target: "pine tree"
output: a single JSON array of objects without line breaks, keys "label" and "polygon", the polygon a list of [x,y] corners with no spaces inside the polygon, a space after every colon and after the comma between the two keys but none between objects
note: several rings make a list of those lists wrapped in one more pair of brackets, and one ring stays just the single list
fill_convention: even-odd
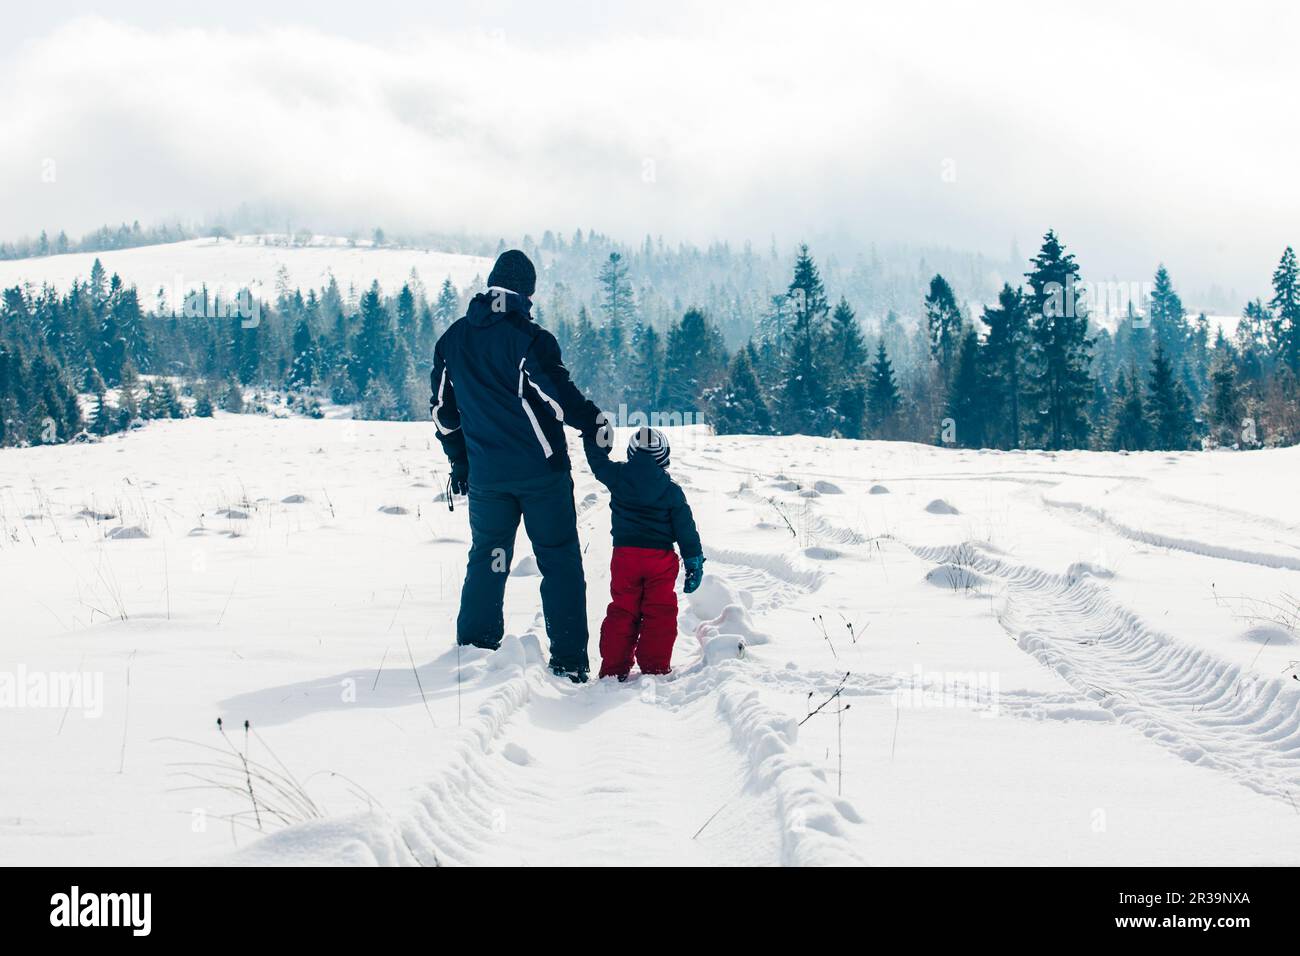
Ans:
[{"label": "pine tree", "polygon": [[86,430],[96,435],[107,435],[111,430],[112,426],[111,417],[112,413],[107,401],[107,389],[102,377],[94,367],[88,369],[83,384],[84,390],[92,396],[92,402],[90,408],[90,417],[86,424]]},{"label": "pine tree", "polygon": [[847,300],[842,297],[831,315],[831,334],[832,356],[836,365],[838,382],[841,387],[865,380],[865,366],[867,359],[867,348],[861,326]]},{"label": "pine tree", "polygon": [[1150,448],[1151,430],[1136,367],[1131,367],[1127,375],[1121,373],[1115,385],[1110,432],[1110,447],[1114,450],[1138,451]]},{"label": "pine tree", "polygon": [[1029,345],[1029,320],[1028,307],[1023,294],[1005,283],[999,295],[997,308],[985,307],[982,320],[989,330],[984,347],[988,376],[990,422],[987,436],[1000,447],[1020,448],[1023,437],[1023,402],[1025,367]]},{"label": "pine tree", "polygon": [[1184,450],[1189,447],[1194,426],[1192,419],[1190,399],[1182,383],[1175,376],[1170,362],[1161,344],[1157,342],[1152,362],[1148,392],[1148,411],[1152,425],[1152,437],[1153,447],[1160,450]]},{"label": "pine tree", "polygon": [[245,406],[242,388],[238,378],[232,376],[223,387],[220,405],[223,410],[235,414],[243,413]]},{"label": "pine tree", "polygon": [[866,401],[867,407],[867,419],[873,437],[886,438],[895,437],[898,416],[901,406],[901,396],[896,382],[892,365],[887,353],[883,337],[879,343],[869,372]]},{"label": "pine tree", "polygon": [[661,393],[662,384],[663,348],[660,335],[653,327],[639,324],[634,328],[631,340],[631,358],[627,391],[629,403],[648,413]]},{"label": "pine tree", "polygon": [[1067,254],[1055,234],[1049,230],[1026,278],[1029,284],[1031,363],[1032,371],[1028,389],[1035,406],[1030,424],[1050,450],[1086,447],[1090,426],[1085,412],[1092,389],[1089,367],[1092,341],[1088,336],[1086,306],[1076,286],[1079,269],[1072,254]]},{"label": "pine tree", "polygon": [[951,376],[962,338],[962,315],[951,286],[942,275],[936,274],[930,281],[929,291],[924,302],[931,355],[938,364],[942,373],[943,381],[947,382]]},{"label": "pine tree", "polygon": [[1160,264],[1155,274],[1148,315],[1148,321],[1152,337],[1157,348],[1162,349],[1172,368],[1182,367],[1186,357],[1189,345],[1190,333],[1181,299],[1175,291],[1165,266]]},{"label": "pine tree", "polygon": [[307,318],[302,318],[295,329],[292,345],[294,355],[288,379],[289,386],[293,388],[308,388],[315,384],[317,375],[317,360],[316,347]]},{"label": "pine tree", "polygon": [[725,352],[720,335],[699,310],[691,309],[686,312],[679,323],[670,329],[666,343],[661,392],[660,411],[671,416],[699,413],[705,406],[706,391],[719,381],[725,369]]},{"label": "pine tree", "polygon": [[138,375],[133,365],[128,361],[123,367],[118,392],[117,406],[118,428],[123,430],[129,428],[136,419],[140,418],[139,391],[140,384]]},{"label": "pine tree", "polygon": [[1286,365],[1294,372],[1300,373],[1300,271],[1293,248],[1288,245],[1272,277],[1274,294],[1269,304],[1273,312],[1270,340],[1275,358]]},{"label": "pine tree", "polygon": [[796,261],[793,279],[787,290],[786,297],[792,318],[788,334],[789,347],[782,382],[778,416],[785,434],[828,435],[834,423],[828,404],[828,388],[831,383],[826,380],[826,370],[819,361],[825,350],[826,334],[825,325],[829,308],[821,278],[806,245],[802,245]]},{"label": "pine tree", "polygon": [[353,347],[352,378],[359,392],[364,393],[373,379],[387,377],[395,339],[391,317],[383,302],[378,282],[374,281],[360,299],[361,328]]},{"label": "pine tree", "polygon": [[771,414],[761,394],[751,361],[750,348],[740,348],[732,359],[726,385],[720,392],[714,412],[714,423],[719,434],[771,434]]},{"label": "pine tree", "polygon": [[1213,367],[1210,377],[1210,393],[1207,410],[1207,417],[1216,441],[1221,446],[1230,447],[1236,445],[1244,414],[1240,392],[1237,385],[1235,371],[1230,356],[1221,352]]},{"label": "pine tree", "polygon": [[606,325],[617,323],[625,327],[631,324],[635,317],[635,308],[631,285],[627,278],[628,268],[620,253],[612,251],[601,269],[599,276],[599,281],[602,291],[601,311],[603,320]]},{"label": "pine tree", "polygon": [[398,335],[402,338],[410,349],[415,349],[417,344],[418,323],[415,296],[409,283],[403,285],[396,302]]},{"label": "pine tree", "polygon": [[444,279],[433,307],[434,327],[435,337],[443,332],[458,316],[461,301],[449,277]]},{"label": "pine tree", "polygon": [[987,388],[985,371],[982,367],[981,346],[977,332],[972,328],[967,331],[963,337],[949,393],[947,413],[954,423],[956,443],[960,446],[970,448],[982,447],[985,441]]}]

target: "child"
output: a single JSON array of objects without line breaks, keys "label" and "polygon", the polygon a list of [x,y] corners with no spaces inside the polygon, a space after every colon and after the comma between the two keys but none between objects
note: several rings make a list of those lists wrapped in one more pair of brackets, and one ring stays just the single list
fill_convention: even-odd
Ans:
[{"label": "child", "polygon": [[611,566],[611,600],[601,629],[600,644],[601,662],[600,677],[614,676],[625,682],[635,659],[643,674],[670,674],[671,654],[677,631],[677,602],[674,586],[679,566],[673,543],[679,544],[686,569],[685,594],[695,591],[701,582],[704,559],[699,535],[683,491],[668,475],[669,447],[666,437],[656,429],[642,427],[629,440],[626,462],[612,462],[609,457],[609,428],[603,426],[597,435],[584,438],[585,453],[594,476],[611,490],[613,550]]}]

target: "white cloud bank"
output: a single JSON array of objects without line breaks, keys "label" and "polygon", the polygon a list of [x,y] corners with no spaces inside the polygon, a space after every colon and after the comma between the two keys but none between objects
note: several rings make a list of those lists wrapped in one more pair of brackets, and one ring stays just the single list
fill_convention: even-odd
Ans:
[{"label": "white cloud bank", "polygon": [[[0,66],[0,204],[5,238],[46,228],[79,232],[106,221],[211,215],[249,200],[291,208],[304,226],[455,230],[507,235],[591,226],[632,240],[648,233],[699,241],[843,232],[866,239],[903,239],[1004,253],[1014,235],[1026,252],[1049,224],[1061,232],[1093,276],[1146,277],[1160,258],[1189,286],[1262,287],[1284,244],[1300,242],[1294,35],[1298,14],[1289,7],[1101,5],[890,5],[798,3],[772,8],[746,4],[701,14],[669,5],[651,29],[588,29],[580,12],[558,13],[543,42],[496,26],[416,24],[396,38],[350,38],[316,24],[248,27],[143,27],[94,18],[74,20],[11,51]],[[41,181],[51,159],[56,181]]]}]

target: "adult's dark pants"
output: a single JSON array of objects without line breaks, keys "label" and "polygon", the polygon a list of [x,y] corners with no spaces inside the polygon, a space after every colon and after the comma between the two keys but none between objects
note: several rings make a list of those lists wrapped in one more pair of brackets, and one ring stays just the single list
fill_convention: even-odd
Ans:
[{"label": "adult's dark pants", "polygon": [[542,577],[540,589],[546,628],[551,647],[551,665],[568,670],[588,670],[585,582],[577,530],[572,477],[567,471],[534,478],[494,484],[471,483],[469,490],[469,520],[472,539],[457,622],[457,643],[496,647],[504,635],[503,599],[521,517]]}]

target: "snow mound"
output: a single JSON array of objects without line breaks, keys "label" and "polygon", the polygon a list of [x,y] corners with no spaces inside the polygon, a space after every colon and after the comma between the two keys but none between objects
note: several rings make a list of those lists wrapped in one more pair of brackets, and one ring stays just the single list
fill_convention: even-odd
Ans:
[{"label": "snow mound", "polygon": [[949,563],[944,563],[930,570],[926,575],[927,582],[938,587],[954,590],[976,590],[988,583],[986,578],[970,569]]},{"label": "snow mound", "polygon": [[215,512],[218,516],[236,520],[246,520],[249,516],[247,512],[241,510],[229,508],[225,508]]},{"label": "snow mound", "polygon": [[510,577],[523,577],[538,576],[540,573],[535,556],[530,554],[517,561],[510,572]]},{"label": "snow mound", "polygon": [[817,498],[821,496],[821,493],[814,489],[808,488],[810,489],[801,489],[798,493],[800,497],[807,498]]},{"label": "snow mound", "polygon": [[702,654],[705,664],[714,665],[726,660],[734,660],[744,657],[746,644],[743,638],[732,634],[722,634],[701,640]]},{"label": "snow mound", "polygon": [[1300,638],[1292,631],[1279,625],[1270,623],[1253,626],[1241,634],[1240,638],[1245,641],[1276,646],[1300,643]]},{"label": "snow mound", "polygon": [[814,490],[821,494],[828,495],[836,495],[844,493],[842,489],[837,485],[829,481],[823,480],[819,480],[814,483]]},{"label": "snow mound", "polygon": [[389,505],[379,507],[378,512],[390,515],[407,515],[411,512],[406,507],[398,505]]},{"label": "snow mound", "polygon": [[820,546],[812,546],[804,549],[803,553],[807,557],[814,560],[827,561],[837,560],[843,557],[843,553],[832,548]]},{"label": "snow mound", "polygon": [[706,572],[700,586],[695,592],[686,596],[690,609],[696,618],[702,621],[718,618],[728,606],[740,604],[740,600],[736,593],[717,575],[710,575]]},{"label": "snow mound", "polygon": [[868,494],[873,495],[884,495],[892,493],[887,487],[879,484],[875,484],[869,489]]},{"label": "snow mound", "polygon": [[926,505],[925,509],[928,513],[940,515],[956,515],[960,513],[956,508],[946,501],[942,499],[935,499]]},{"label": "snow mound", "polygon": [[500,647],[491,653],[487,659],[487,666],[490,671],[508,671],[521,670],[528,665],[528,655],[526,647],[520,637],[514,634],[507,634],[503,637]]},{"label": "snow mound", "polygon": [[769,635],[756,629],[753,625],[747,609],[739,604],[731,604],[726,607],[713,619],[701,622],[697,627],[695,632],[702,645],[713,638],[721,636],[734,637],[741,640],[746,644],[759,645],[768,643],[771,639]]},{"label": "snow mound", "polygon": [[514,741],[508,741],[503,746],[501,752],[502,756],[507,760],[519,766],[526,766],[532,763],[532,757],[528,750]]},{"label": "snow mound", "polygon": [[1071,564],[1067,570],[1066,574],[1069,579],[1076,579],[1086,577],[1092,577],[1104,579],[1114,578],[1114,572],[1108,568],[1090,562],[1082,561]]},{"label": "snow mound", "polygon": [[783,480],[772,483],[769,487],[777,490],[790,491],[796,491],[800,488],[799,484],[791,480]]},{"label": "snow mound", "polygon": [[97,521],[106,521],[115,519],[116,515],[111,513],[99,512],[86,508],[84,508],[75,514],[75,517],[82,517]]},{"label": "snow mound", "polygon": [[281,503],[288,504],[298,504],[305,503],[308,499],[303,494],[291,494],[281,499]]},{"label": "snow mound", "polygon": [[149,537],[145,531],[137,526],[127,526],[110,529],[106,534],[106,539],[119,540],[144,539]]}]

